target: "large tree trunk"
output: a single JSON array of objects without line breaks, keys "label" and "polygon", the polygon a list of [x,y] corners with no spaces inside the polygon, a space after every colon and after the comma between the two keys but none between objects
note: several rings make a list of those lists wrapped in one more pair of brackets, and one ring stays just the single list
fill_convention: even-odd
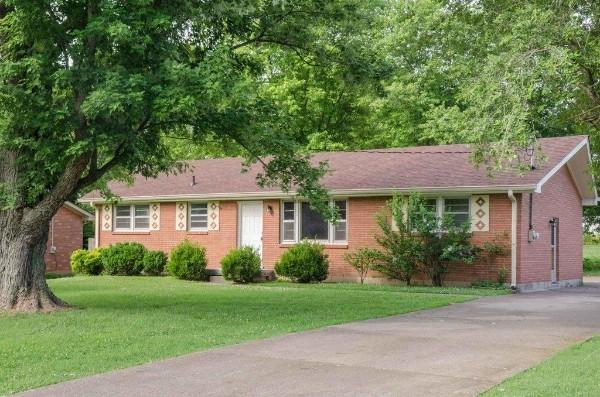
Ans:
[{"label": "large tree trunk", "polygon": [[20,226],[20,220],[19,211],[3,211],[0,215],[0,310],[19,312],[42,311],[52,311],[66,306],[64,302],[57,298],[49,289],[45,279],[45,266],[44,257],[48,236],[49,223],[41,220],[39,227],[35,230],[25,234]]}]

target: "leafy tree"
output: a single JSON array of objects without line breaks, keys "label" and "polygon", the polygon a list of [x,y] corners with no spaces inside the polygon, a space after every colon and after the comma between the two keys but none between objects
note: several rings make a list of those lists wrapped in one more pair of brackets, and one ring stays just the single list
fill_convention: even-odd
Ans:
[{"label": "leafy tree", "polygon": [[473,263],[477,258],[480,249],[470,242],[471,234],[469,221],[458,225],[450,216],[444,215],[441,219],[424,205],[421,198],[417,197],[415,206],[416,210],[409,215],[411,227],[419,237],[421,242],[420,269],[428,275],[435,286],[442,286],[444,279],[448,272],[450,264],[459,262],[466,263]]},{"label": "leafy tree", "polygon": [[422,203],[418,196],[412,195],[406,198],[396,194],[388,204],[388,208],[391,213],[391,221],[384,213],[378,214],[377,219],[381,234],[375,236],[376,241],[382,248],[378,263],[373,268],[390,278],[403,281],[410,285],[412,277],[417,271],[422,259],[422,240],[414,231],[409,214],[416,213]]},{"label": "leafy tree", "polygon": [[284,189],[296,184],[300,193],[317,204],[326,202],[326,193],[317,183],[326,165],[312,165],[308,156],[300,153],[297,133],[287,133],[285,112],[266,93],[271,77],[260,48],[278,47],[282,57],[290,53],[310,63],[325,64],[342,59],[347,38],[366,23],[361,13],[362,2],[351,0],[306,0],[287,2],[261,0],[225,1],[172,0],[168,1],[135,0],[119,2],[108,0],[44,1],[0,0],[0,309],[19,311],[51,310],[65,305],[48,288],[45,281],[43,256],[48,234],[48,223],[63,202],[109,178],[137,173],[151,177],[160,172],[178,170],[165,137],[190,137],[199,142],[212,141],[215,146],[237,147],[249,162],[258,161],[265,155],[273,155],[257,182],[262,185],[279,184]]}]

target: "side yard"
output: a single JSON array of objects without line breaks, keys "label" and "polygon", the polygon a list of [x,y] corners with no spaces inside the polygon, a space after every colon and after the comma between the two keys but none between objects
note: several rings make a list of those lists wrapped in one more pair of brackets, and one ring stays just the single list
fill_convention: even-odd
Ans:
[{"label": "side yard", "polygon": [[600,244],[588,244],[584,246],[584,275],[589,276],[600,276]]},{"label": "side yard", "polygon": [[168,277],[76,277],[48,280],[57,295],[73,305],[74,309],[48,314],[0,315],[0,395],[126,367],[206,349],[346,322],[393,315],[468,301],[479,295],[502,294],[500,290],[378,286],[335,284],[294,285],[285,283],[273,283],[243,286],[213,284],[183,281]]}]

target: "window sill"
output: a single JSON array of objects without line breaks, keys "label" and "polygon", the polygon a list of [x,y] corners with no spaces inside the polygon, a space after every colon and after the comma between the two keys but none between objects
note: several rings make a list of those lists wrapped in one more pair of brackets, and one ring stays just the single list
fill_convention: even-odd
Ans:
[{"label": "window sill", "polygon": [[[348,244],[346,243],[319,243],[322,244],[325,249],[348,249]],[[281,248],[288,248],[293,246],[297,244],[298,243],[290,242],[286,242],[284,243],[280,243],[279,246]]]},{"label": "window sill", "polygon": [[208,233],[208,231],[194,231],[191,230],[187,231],[187,234],[192,235],[207,235]]},{"label": "window sill", "polygon": [[113,231],[112,234],[117,235],[149,235],[150,233],[150,231]]}]

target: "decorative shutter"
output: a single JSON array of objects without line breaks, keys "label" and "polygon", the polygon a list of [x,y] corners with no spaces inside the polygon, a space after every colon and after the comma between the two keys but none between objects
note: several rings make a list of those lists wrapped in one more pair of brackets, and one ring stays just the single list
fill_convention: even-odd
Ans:
[{"label": "decorative shutter", "polygon": [[150,230],[152,231],[156,231],[160,230],[160,203],[153,203],[151,204],[150,205]]},{"label": "decorative shutter", "polygon": [[177,202],[176,205],[175,230],[179,231],[183,231],[187,230],[187,202]]},{"label": "decorative shutter", "polygon": [[219,229],[219,202],[217,201],[210,201],[212,202],[208,202],[207,206],[208,212],[208,230],[211,231],[218,231]]},{"label": "decorative shutter", "polygon": [[112,219],[113,211],[112,207],[114,207],[110,204],[104,204],[102,207],[102,231],[112,231],[112,227],[113,223]]},{"label": "decorative shutter", "polygon": [[471,230],[484,232],[485,231],[489,231],[489,195],[472,195],[471,198],[470,213],[472,225]]}]

